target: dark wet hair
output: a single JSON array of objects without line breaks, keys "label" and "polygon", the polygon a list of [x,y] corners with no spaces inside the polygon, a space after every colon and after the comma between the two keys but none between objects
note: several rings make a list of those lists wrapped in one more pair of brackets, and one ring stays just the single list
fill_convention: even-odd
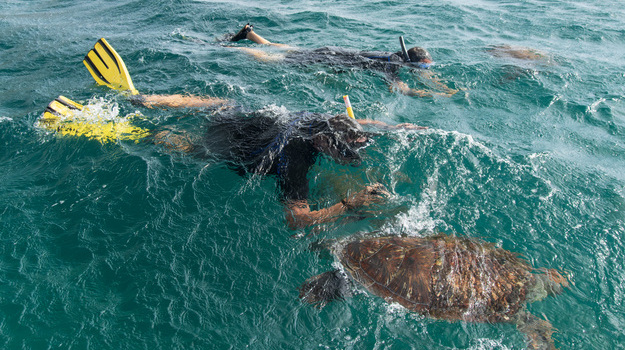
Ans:
[{"label": "dark wet hair", "polygon": [[319,120],[311,124],[311,135],[314,139],[316,137],[323,141],[326,146],[323,152],[330,155],[334,158],[339,158],[338,160],[346,161],[356,163],[360,161],[360,157],[357,151],[355,143],[359,139],[363,137],[368,138],[368,136],[357,121],[344,114],[339,114],[324,120]]},{"label": "dark wet hair", "polygon": [[[425,49],[421,47],[413,47],[406,51],[407,52],[411,62],[416,63],[414,62],[419,62],[427,59],[428,60],[432,61],[432,58],[429,52]],[[403,56],[401,51],[394,53],[400,57],[402,57]]]},{"label": "dark wet hair", "polygon": [[[365,145],[358,142],[360,137],[366,136],[359,124],[354,120],[345,115],[334,116],[322,113],[300,112],[287,115],[280,112],[265,110],[246,113],[237,108],[220,112],[216,115],[211,115],[203,138],[193,149],[192,153],[201,158],[219,157],[228,160],[228,165],[241,175],[247,173],[266,174],[276,167],[285,166],[287,157],[303,157],[316,156],[320,151],[341,163],[358,163],[360,159],[357,153],[358,147]],[[321,141],[324,147],[316,147],[315,140]],[[302,164],[306,164],[306,158]]]},{"label": "dark wet hair", "polygon": [[430,54],[426,49],[419,47],[414,47],[410,49],[409,48],[408,53],[409,57],[412,62],[418,62],[426,59],[431,61],[432,59],[431,55]]},{"label": "dark wet hair", "polygon": [[345,139],[351,140],[355,140],[359,138],[368,136],[363,130],[361,125],[354,119],[344,114],[339,114],[332,117],[328,120],[331,126],[332,130],[336,133],[342,134]]}]

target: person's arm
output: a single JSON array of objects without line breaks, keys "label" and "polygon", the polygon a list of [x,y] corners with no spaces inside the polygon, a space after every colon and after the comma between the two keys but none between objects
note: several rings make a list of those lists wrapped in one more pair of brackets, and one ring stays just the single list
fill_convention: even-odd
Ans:
[{"label": "person's arm", "polygon": [[450,92],[438,92],[426,90],[420,90],[409,87],[404,81],[399,81],[395,83],[396,90],[404,95],[408,96],[421,97],[430,97],[437,96],[450,97],[458,91]]},{"label": "person's arm", "polygon": [[430,83],[429,85],[434,85],[435,88],[444,92],[439,92],[427,90],[420,90],[409,87],[407,83],[403,82],[399,77],[397,70],[392,70],[387,72],[386,73],[386,80],[388,81],[391,91],[397,91],[402,94],[407,96],[424,97],[431,97],[436,95],[446,97],[450,97],[458,91],[449,88],[429,72],[426,74],[421,74],[422,77],[426,77]]},{"label": "person's arm", "polygon": [[410,123],[402,123],[394,125],[391,125],[381,121],[376,120],[364,119],[357,119],[357,122],[361,125],[372,125],[382,129],[389,129],[387,130],[396,129],[400,129],[423,130],[428,128],[426,127],[420,126]]},{"label": "person's arm", "polygon": [[290,228],[295,229],[317,224],[332,222],[338,219],[339,216],[351,210],[359,208],[384,201],[390,195],[381,184],[375,184],[370,186],[366,186],[363,190],[329,207],[314,211],[311,210],[309,205],[306,200],[291,201],[286,203],[285,208],[286,219]]},{"label": "person's arm", "polygon": [[400,93],[407,96],[422,97],[432,97],[435,93],[430,91],[414,89],[409,87],[404,81],[397,80],[392,83],[391,90],[395,90]]},{"label": "person's arm", "polygon": [[437,75],[435,75],[432,71],[428,70],[419,70],[419,74],[425,81],[424,83],[430,87],[442,91],[450,96],[458,92],[460,90],[452,89],[450,88],[439,79]]},{"label": "person's arm", "polygon": [[398,79],[396,79],[391,81],[391,90],[396,90],[402,94],[407,96],[422,97],[428,97],[437,96],[450,97],[459,90],[452,90],[447,88],[446,92],[438,92],[426,90],[420,90],[411,88],[404,82]]}]

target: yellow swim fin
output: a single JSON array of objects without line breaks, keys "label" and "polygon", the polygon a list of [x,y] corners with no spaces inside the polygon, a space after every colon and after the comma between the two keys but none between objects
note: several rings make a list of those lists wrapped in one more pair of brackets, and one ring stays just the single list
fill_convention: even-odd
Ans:
[{"label": "yellow swim fin", "polygon": [[62,118],[71,118],[76,111],[80,111],[83,109],[83,105],[75,102],[63,96],[59,96],[59,97],[52,101],[46,108],[42,117],[40,118],[39,123],[42,126],[47,129],[55,129],[57,125]]},{"label": "yellow swim fin", "polygon": [[108,42],[102,37],[88,53],[84,58],[83,62],[91,74],[98,84],[107,86],[116,90],[129,91],[133,95],[139,94],[133,84],[127,69],[122,59]]},{"label": "yellow swim fin", "polygon": [[79,136],[98,141],[102,143],[114,142],[120,140],[133,141],[137,142],[150,134],[149,130],[132,125],[125,117],[118,120],[102,120],[88,108],[63,96],[59,96],[49,104],[41,117],[36,124],[37,127],[51,131],[61,136]]}]

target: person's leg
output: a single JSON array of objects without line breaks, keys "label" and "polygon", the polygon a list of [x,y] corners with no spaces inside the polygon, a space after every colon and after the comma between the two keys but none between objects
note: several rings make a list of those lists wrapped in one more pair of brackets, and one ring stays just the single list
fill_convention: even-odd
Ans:
[{"label": "person's leg", "polygon": [[199,108],[211,107],[226,104],[228,101],[212,97],[207,97],[176,95],[142,95],[135,89],[125,64],[122,59],[108,42],[103,38],[95,44],[93,49],[89,51],[83,62],[97,83],[104,85],[116,90],[126,91],[131,94],[130,98],[132,103],[148,107]]},{"label": "person's leg", "polygon": [[259,35],[255,32],[252,29],[251,31],[247,33],[246,38],[258,44],[261,44],[274,46],[286,48],[290,48],[292,47],[286,44],[276,43],[271,42]]},{"label": "person's leg", "polygon": [[290,48],[291,46],[285,44],[275,43],[271,42],[254,32],[253,27],[248,23],[235,35],[231,41],[238,41],[244,38],[254,42],[258,44],[275,46],[280,47]]},{"label": "person's leg", "polygon": [[173,95],[141,95],[137,97],[134,97],[132,102],[150,108],[160,107],[179,108],[202,108],[213,107],[226,104],[230,101],[214,97],[208,97],[185,95],[175,94]]},{"label": "person's leg", "polygon": [[[266,45],[283,48],[284,49],[295,49],[292,47],[285,44],[273,43],[254,32],[252,26],[248,23],[236,34],[233,37],[230,41],[237,41],[247,39],[261,45]],[[280,61],[280,60],[284,59],[285,55],[281,53],[269,53],[257,48],[239,47],[230,46],[231,47],[243,51],[252,56],[259,61],[270,62]]]},{"label": "person's leg", "polygon": [[250,55],[251,55],[256,59],[260,61],[267,62],[275,62],[284,59],[285,55],[280,53],[269,53],[259,49],[244,47],[231,47],[245,52]]}]

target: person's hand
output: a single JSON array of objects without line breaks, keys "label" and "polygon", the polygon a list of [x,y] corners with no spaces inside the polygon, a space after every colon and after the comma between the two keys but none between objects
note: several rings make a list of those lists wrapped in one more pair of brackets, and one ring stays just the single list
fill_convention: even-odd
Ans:
[{"label": "person's hand", "polygon": [[433,95],[450,98],[451,97],[456,93],[459,91],[457,90],[455,90],[451,92],[433,92],[432,95]]},{"label": "person's hand", "polygon": [[380,203],[385,201],[386,199],[390,197],[390,194],[383,185],[378,183],[373,185],[367,186],[361,191],[357,193],[342,201],[343,205],[348,209],[353,209],[358,208],[376,203]]},{"label": "person's hand", "polygon": [[420,90],[411,88],[407,88],[405,89],[400,89],[400,92],[405,95],[415,97],[431,97],[434,95],[439,95],[440,93],[433,92],[424,90]]},{"label": "person's hand", "polygon": [[427,129],[427,127],[421,126],[416,125],[411,123],[399,123],[401,124],[396,124],[394,127],[398,129],[417,130],[422,130]]}]

